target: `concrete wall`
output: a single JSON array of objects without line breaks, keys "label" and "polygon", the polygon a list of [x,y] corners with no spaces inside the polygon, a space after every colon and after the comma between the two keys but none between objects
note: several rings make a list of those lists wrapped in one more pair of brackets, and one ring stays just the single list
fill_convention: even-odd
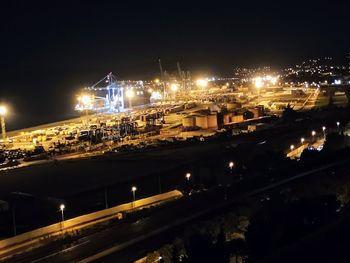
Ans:
[{"label": "concrete wall", "polygon": [[174,190],[169,192],[153,196],[117,206],[108,209],[102,210],[92,213],[77,217],[64,221],[64,225],[60,222],[28,232],[21,234],[17,236],[0,241],[0,254],[8,251],[1,251],[15,245],[17,249],[21,245],[25,245],[38,239],[45,236],[58,234],[62,233],[62,228],[64,231],[75,230],[84,227],[90,224],[94,224],[101,221],[107,220],[114,217],[117,218],[116,215],[117,213],[154,204],[158,202],[164,201],[178,197],[182,196],[181,192]]}]

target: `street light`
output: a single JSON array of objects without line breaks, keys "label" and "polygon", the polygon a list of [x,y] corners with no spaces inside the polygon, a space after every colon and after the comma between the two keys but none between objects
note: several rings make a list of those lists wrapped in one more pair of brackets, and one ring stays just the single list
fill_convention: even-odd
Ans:
[{"label": "street light", "polygon": [[87,94],[83,94],[79,96],[78,97],[79,105],[81,102],[81,105],[79,109],[82,111],[85,110],[86,120],[87,122],[88,116],[88,109],[91,108],[92,104],[92,100],[93,100],[91,95]]},{"label": "street light", "polygon": [[260,77],[256,77],[254,80],[254,84],[258,91],[258,94],[257,103],[259,103],[260,97],[260,90],[264,83],[263,82],[262,78]]},{"label": "street light", "polygon": [[91,103],[91,97],[92,96],[88,95],[85,94],[81,96],[81,102],[83,103],[84,107],[88,107]]},{"label": "street light", "polygon": [[191,176],[191,173],[186,173],[185,178],[186,176],[187,181],[189,181]]},{"label": "street light", "polygon": [[257,89],[260,89],[263,85],[263,81],[261,77],[256,77],[254,80],[254,84]]},{"label": "street light", "polygon": [[312,131],[311,134],[313,137],[317,134],[316,133],[315,131]]},{"label": "street light", "polygon": [[131,100],[134,96],[134,91],[130,89],[126,91],[126,96],[128,99],[129,104],[129,108],[132,108],[132,100]]},{"label": "street light", "polygon": [[173,82],[170,86],[170,88],[172,91],[174,95],[174,99],[176,99],[176,93],[178,89],[178,84],[174,83]]},{"label": "street light", "polygon": [[5,106],[1,105],[0,108],[0,112],[1,124],[1,128],[3,140],[4,144],[6,141],[6,129],[5,120],[5,116],[7,112],[7,108]]},{"label": "street light", "polygon": [[131,190],[133,194],[133,202],[135,202],[135,193],[137,189],[137,187],[136,186],[132,186]]},{"label": "street light", "polygon": [[300,140],[302,145],[304,143],[305,139],[302,137]]},{"label": "street light", "polygon": [[230,161],[229,164],[229,168],[232,170],[234,166],[234,162],[232,161]]},{"label": "street light", "polygon": [[272,85],[276,85],[276,84],[278,80],[278,76],[276,77],[272,77],[270,81]]},{"label": "street light", "polygon": [[176,92],[178,89],[178,85],[176,83],[172,83],[170,87],[173,92]]},{"label": "street light", "polygon": [[326,135],[325,130],[326,132],[326,127],[324,126],[323,125],[322,129],[324,137],[324,139],[326,139]]},{"label": "street light", "polygon": [[62,229],[64,225],[64,213],[65,205],[63,204],[61,204],[60,207],[62,222]]},{"label": "street light", "polygon": [[290,150],[293,151],[295,147],[294,147],[293,143],[291,146],[290,144]]},{"label": "street light", "polygon": [[340,123],[338,120],[336,123],[338,129],[339,129]]}]

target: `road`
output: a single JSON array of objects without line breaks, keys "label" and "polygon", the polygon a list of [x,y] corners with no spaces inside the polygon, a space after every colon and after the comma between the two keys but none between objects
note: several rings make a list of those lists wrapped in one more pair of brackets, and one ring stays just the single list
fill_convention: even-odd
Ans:
[{"label": "road", "polygon": [[[50,246],[45,247],[26,253],[19,255],[17,258],[3,262],[74,262],[81,260],[80,262],[91,262],[100,258],[100,262],[116,262],[114,261],[103,261],[104,256],[108,259],[118,258],[118,262],[130,262],[131,258],[135,259],[140,256],[135,253],[135,248],[140,242],[150,244],[147,241],[165,233],[176,227],[187,224],[191,221],[229,206],[238,200],[267,191],[296,180],[338,165],[346,164],[350,159],[349,158],[321,166],[301,173],[289,178],[261,187],[252,191],[233,196],[231,192],[236,192],[232,187],[229,192],[228,200],[224,201],[224,190],[216,187],[215,191],[211,191],[185,198],[171,204],[156,212],[149,217],[138,221],[134,223],[124,223],[121,225],[117,225],[81,239],[69,248]],[[124,254],[123,258],[119,257],[120,252]],[[150,249],[156,249],[156,247]]]}]

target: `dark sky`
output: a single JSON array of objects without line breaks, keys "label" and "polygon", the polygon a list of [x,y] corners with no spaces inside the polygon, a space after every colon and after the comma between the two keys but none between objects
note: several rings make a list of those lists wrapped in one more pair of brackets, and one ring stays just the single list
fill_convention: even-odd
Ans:
[{"label": "dark sky", "polygon": [[350,24],[348,14],[349,4],[306,0],[300,3],[293,1],[283,1],[272,3],[261,1],[259,5],[251,1],[246,1],[229,6],[213,2],[209,6],[204,3],[194,5],[184,2],[171,1],[171,7],[161,8],[155,4],[127,6],[116,1],[71,1],[75,4],[59,1],[10,1],[0,7],[1,36],[0,47],[0,100],[6,102],[11,108],[12,113],[8,118],[8,127],[15,128],[68,117],[72,114],[74,96],[78,89],[94,82],[111,71],[120,79],[154,78],[159,72],[157,58],[161,58],[166,69],[171,71],[176,69],[176,61],[180,61],[182,67],[196,73],[218,74],[224,76],[230,76],[233,66],[246,66],[250,67],[268,65],[278,67],[295,64],[306,58],[321,56],[334,56],[341,59],[350,51]]}]

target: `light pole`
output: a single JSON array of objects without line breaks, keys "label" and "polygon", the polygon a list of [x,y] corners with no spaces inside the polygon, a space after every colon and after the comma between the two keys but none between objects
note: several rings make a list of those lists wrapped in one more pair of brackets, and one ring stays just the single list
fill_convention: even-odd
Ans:
[{"label": "light pole", "polygon": [[339,131],[340,122],[338,121],[336,122],[337,128]]},{"label": "light pole", "polygon": [[176,100],[176,93],[178,89],[178,85],[175,83],[173,83],[173,85],[172,83],[170,87],[173,92],[174,96],[174,100]]},{"label": "light pole", "polygon": [[87,94],[84,94],[78,97],[78,101],[81,102],[81,108],[80,106],[81,111],[85,111],[85,115],[86,123],[88,123],[88,110],[91,106],[92,108],[92,96]]},{"label": "light pole", "polygon": [[0,112],[1,122],[1,126],[2,136],[4,144],[6,143],[6,129],[5,120],[5,116],[7,112],[7,108],[4,106],[0,106]]},{"label": "light pole", "polygon": [[132,99],[134,96],[134,91],[130,89],[126,91],[126,97],[128,98],[129,108],[132,108]]},{"label": "light pole", "polygon": [[326,136],[326,132],[324,131],[326,131],[326,127],[324,126],[323,125],[322,129],[324,137],[325,140]]},{"label": "light pole", "polygon": [[305,140],[303,137],[300,139],[302,146]]},{"label": "light pole", "polygon": [[229,162],[229,167],[231,171],[232,171],[232,170],[234,166],[234,162],[232,161]]},{"label": "light pole", "polygon": [[295,147],[294,147],[293,143],[291,146],[290,144],[290,150],[293,151]]},{"label": "light pole", "polygon": [[66,205],[62,204],[60,206],[61,215],[62,223],[62,228],[64,228],[64,212],[65,206]]},{"label": "light pole", "polygon": [[133,194],[133,205],[134,207],[134,203],[136,199],[135,197],[135,193],[137,189],[137,187],[136,186],[132,186],[131,190]]},{"label": "light pole", "polygon": [[104,190],[105,203],[105,207],[107,210],[109,206],[108,203],[108,190],[106,186]]},{"label": "light pole", "polygon": [[186,176],[187,181],[189,181],[191,176],[191,173],[186,173],[185,178]]},{"label": "light pole", "polygon": [[256,77],[254,80],[254,84],[258,91],[257,105],[258,103],[259,105],[260,97],[260,89],[261,89],[263,85],[263,81],[261,77]]},{"label": "light pole", "polygon": [[208,81],[205,79],[197,79],[196,81],[196,85],[201,88],[206,88],[208,84]]},{"label": "light pole", "polygon": [[312,138],[313,142],[314,140],[314,136],[315,138],[316,132],[314,131],[311,132]]}]

